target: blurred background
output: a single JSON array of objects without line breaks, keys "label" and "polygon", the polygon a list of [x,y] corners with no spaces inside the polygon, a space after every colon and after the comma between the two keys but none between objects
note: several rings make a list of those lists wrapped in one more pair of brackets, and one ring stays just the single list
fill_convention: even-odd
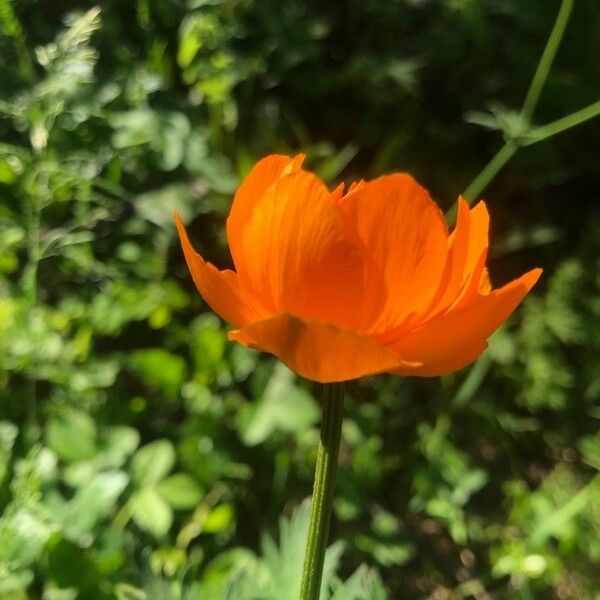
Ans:
[{"label": "blurred background", "polygon": [[[399,170],[412,172],[446,210],[504,143],[524,130],[519,111],[561,3],[554,0],[343,0],[130,0],[80,1],[0,0],[0,599],[288,600],[295,597],[302,552],[320,414],[317,391],[272,359],[226,341],[226,328],[195,293],[174,234],[172,210],[182,213],[198,250],[220,267],[231,265],[223,225],[237,184],[257,159],[271,152],[308,153],[308,164],[330,184]],[[511,321],[492,338],[488,353],[469,369],[441,379],[369,378],[349,386],[332,535],[325,597],[337,600],[431,599],[592,599],[600,597],[600,209],[600,128],[598,119],[521,150],[484,191],[492,217],[490,272],[496,286],[537,265],[545,276]],[[581,0],[576,4],[532,122],[540,126],[598,101],[600,89],[600,3]]]}]

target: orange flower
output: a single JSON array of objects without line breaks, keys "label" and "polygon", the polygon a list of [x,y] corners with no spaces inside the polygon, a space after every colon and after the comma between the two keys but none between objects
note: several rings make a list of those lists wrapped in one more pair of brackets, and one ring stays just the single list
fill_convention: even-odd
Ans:
[{"label": "orange flower", "polygon": [[178,214],[176,221],[186,261],[199,292],[214,311],[236,328],[228,337],[250,347],[272,353],[301,376],[321,382],[337,382],[386,371],[401,375],[432,376],[450,373],[474,361],[487,347],[486,339],[507,319],[538,279],[542,269],[536,269],[493,291],[486,270],[489,216],[483,201],[471,208],[459,197],[457,225],[450,235],[442,213],[423,188],[408,174],[393,174],[352,185],[344,196],[342,185],[331,193],[317,176],[301,169],[303,156],[272,155],[258,162],[236,193],[227,225],[227,234],[236,271],[220,271],[194,251]]}]

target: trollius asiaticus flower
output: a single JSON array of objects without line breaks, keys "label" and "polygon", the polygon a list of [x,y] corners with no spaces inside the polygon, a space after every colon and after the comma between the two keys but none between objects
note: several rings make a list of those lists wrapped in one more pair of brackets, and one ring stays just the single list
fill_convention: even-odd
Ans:
[{"label": "trollius asiaticus flower", "polygon": [[215,312],[234,327],[228,337],[249,347],[271,353],[300,375],[319,382],[339,382],[385,371],[401,375],[430,376],[446,374],[470,364],[486,349],[487,339],[510,315],[539,278],[541,270],[536,268],[498,289],[492,289],[487,269],[489,214],[483,201],[471,208],[459,197],[457,223],[450,234],[443,215],[424,188],[407,174],[391,174],[331,192],[316,175],[302,169],[302,156],[271,155],[258,162],[237,191],[227,223],[227,238],[236,270],[219,270],[194,251],[180,217],[175,217],[186,261],[199,292]]}]

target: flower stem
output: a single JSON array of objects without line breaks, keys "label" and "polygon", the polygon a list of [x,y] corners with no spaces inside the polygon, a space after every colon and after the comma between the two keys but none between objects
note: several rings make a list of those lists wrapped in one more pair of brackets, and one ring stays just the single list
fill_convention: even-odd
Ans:
[{"label": "flower stem", "polygon": [[560,8],[553,28],[531,83],[522,107],[521,114],[525,119],[529,120],[532,116],[540,96],[564,33],[573,7],[573,0],[562,0]]},{"label": "flower stem", "polygon": [[463,195],[467,201],[471,203],[478,198],[480,193],[482,192],[514,154],[519,146],[513,141],[507,141],[473,181],[464,192]]},{"label": "flower stem", "polygon": [[600,100],[588,106],[557,120],[531,130],[527,134],[527,138],[520,144],[524,146],[530,145],[539,142],[583,123],[600,115]]},{"label": "flower stem", "polygon": [[336,472],[343,416],[344,390],[344,385],[340,383],[325,385],[323,389],[323,413],[316,465],[308,535],[303,567],[300,600],[319,600],[325,554],[333,502]]},{"label": "flower stem", "polygon": [[[517,151],[520,146],[528,145],[565,130],[596,115],[592,114],[596,107],[593,105],[584,110],[559,120],[546,127],[540,127],[525,133],[525,140],[508,139],[502,147],[472,182],[463,193],[463,197],[470,203],[477,199],[482,192]],[[536,107],[558,49],[565,32],[573,6],[573,0],[562,0],[556,20],[527,93],[520,112],[522,118],[529,122]],[[456,205],[447,212],[448,225],[453,225],[456,218]],[[533,138],[527,135],[533,133]]]}]

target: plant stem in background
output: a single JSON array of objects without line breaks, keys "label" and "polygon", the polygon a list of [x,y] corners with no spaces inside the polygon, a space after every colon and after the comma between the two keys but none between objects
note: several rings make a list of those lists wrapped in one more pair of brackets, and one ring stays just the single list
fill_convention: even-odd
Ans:
[{"label": "plant stem in background", "polygon": [[544,140],[585,122],[600,115],[600,100],[578,111],[547,124],[530,130],[527,134],[526,138],[521,143],[522,146],[528,146]]},{"label": "plant stem in background", "polygon": [[463,197],[470,203],[477,199],[481,193],[516,152],[518,148],[517,142],[511,141],[507,141],[502,147],[472,182],[463,193]]},{"label": "plant stem in background", "polygon": [[529,88],[521,110],[521,116],[529,121],[533,114],[537,104],[559,46],[565,31],[572,9],[574,0],[563,0],[560,8],[553,28]]},{"label": "plant stem in background", "polygon": [[[507,141],[491,160],[477,176],[463,193],[463,197],[470,203],[474,201],[521,146],[523,147],[535,144],[583,123],[600,115],[600,100],[582,109],[545,125],[527,131],[518,143],[514,140]],[[448,214],[448,221],[455,219],[455,207]]]},{"label": "plant stem in background", "polygon": [[323,389],[323,413],[320,438],[317,457],[308,535],[303,567],[301,591],[300,596],[301,600],[318,600],[320,592],[324,561],[333,502],[338,455],[341,436],[341,431],[343,416],[344,384],[326,384]]},{"label": "plant stem in background", "polygon": [[[520,145],[529,145],[580,123],[592,117],[585,113],[582,117],[581,112],[593,110],[595,104],[588,108],[563,118],[547,126],[538,128],[524,134],[524,140],[508,139],[490,161],[465,190],[463,197],[470,203],[477,199],[481,193],[517,151]],[[573,6],[573,0],[563,0],[554,25],[529,88],[521,110],[521,116],[528,124],[536,107],[567,25]],[[447,212],[447,219],[450,225],[454,223],[456,216],[456,207],[454,206]],[[551,134],[546,131],[546,127],[550,128]]]},{"label": "plant stem in background", "polygon": [[[474,201],[515,153],[519,147],[532,145],[583,123],[600,115],[600,100],[582,109],[548,124],[530,130],[524,135],[524,139],[517,144],[515,140],[507,141],[481,172],[477,176],[463,193],[463,197],[470,202]],[[448,217],[454,219],[455,211],[449,211]]]}]

